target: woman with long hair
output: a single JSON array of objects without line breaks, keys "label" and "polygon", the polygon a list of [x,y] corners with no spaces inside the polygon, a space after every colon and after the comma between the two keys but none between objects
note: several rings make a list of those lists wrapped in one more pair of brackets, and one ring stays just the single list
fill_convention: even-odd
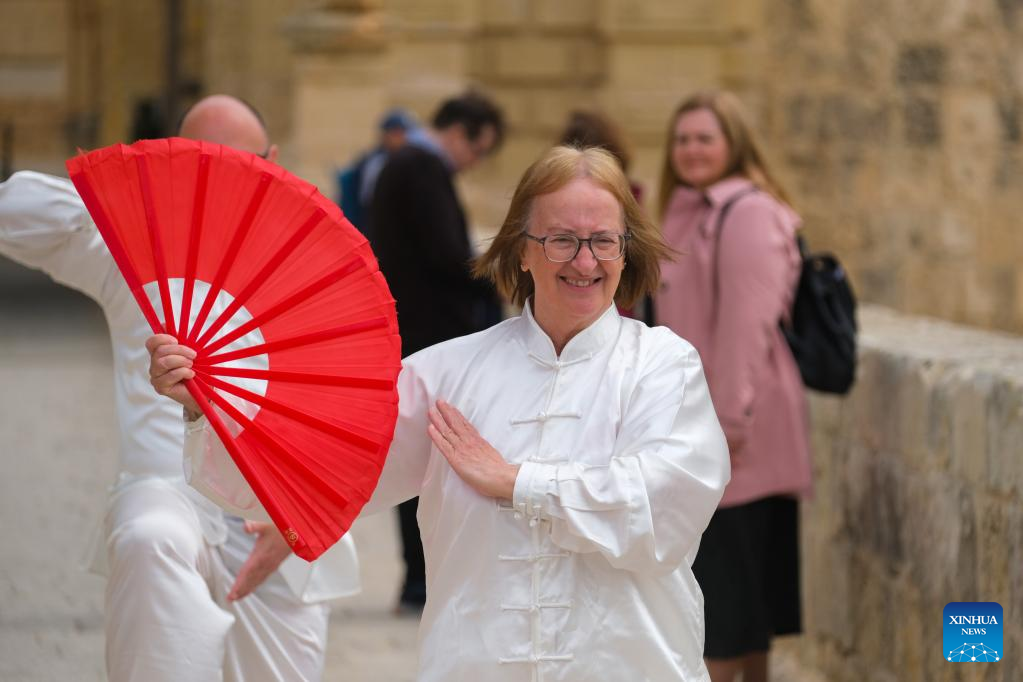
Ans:
[{"label": "woman with long hair", "polygon": [[702,540],[694,571],[705,597],[706,627],[705,656],[713,682],[731,682],[742,671],[744,682],[767,680],[767,656],[772,636],[801,632],[797,499],[811,490],[811,476],[805,400],[799,372],[779,326],[790,310],[801,262],[794,235],[801,222],[769,168],[736,97],[724,91],[699,92],[683,101],[670,118],[659,201],[664,236],[669,245],[684,255],[676,261],[662,263],[662,285],[655,299],[656,319],[695,345],[705,365],[713,401],[728,442],[733,476]]}]

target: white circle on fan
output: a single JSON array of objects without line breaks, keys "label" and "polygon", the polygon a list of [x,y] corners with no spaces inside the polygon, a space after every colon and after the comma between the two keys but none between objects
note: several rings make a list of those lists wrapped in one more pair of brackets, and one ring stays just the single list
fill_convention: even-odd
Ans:
[{"label": "white circle on fan", "polygon": [[[216,354],[227,353],[266,343],[258,327],[217,350]],[[269,369],[269,356],[265,353],[225,362],[217,366],[265,371]],[[211,287],[206,281],[196,280],[193,285],[188,327],[193,325]],[[261,396],[266,396],[267,380],[225,376],[217,376],[220,380]],[[250,321],[253,317],[243,305],[238,308],[207,344],[212,342]],[[183,278],[168,279],[168,287],[175,323],[179,325],[185,283]],[[260,410],[260,406],[231,393],[215,388],[216,392],[248,418],[252,420]],[[203,334],[235,298],[221,288],[210,310],[202,329]],[[165,323],[158,282],[152,280],[143,287],[160,321]],[[233,435],[237,437],[244,428],[219,408],[215,407],[219,415]]]}]

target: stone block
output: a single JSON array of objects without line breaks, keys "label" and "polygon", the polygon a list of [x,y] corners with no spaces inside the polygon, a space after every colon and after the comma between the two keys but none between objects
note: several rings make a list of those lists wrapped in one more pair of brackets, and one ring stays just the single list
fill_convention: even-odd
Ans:
[{"label": "stone block", "polygon": [[858,439],[865,447],[874,452],[897,450],[898,436],[900,426],[897,411],[897,404],[892,404],[888,399],[897,392],[899,375],[901,371],[900,360],[891,356],[878,353],[865,353],[860,355],[857,371],[857,382],[862,388],[853,397],[852,406],[857,432],[862,434]]},{"label": "stone block", "polygon": [[925,360],[911,363],[901,375],[895,399],[898,401],[899,441],[902,445],[902,454],[909,470],[916,472],[940,471],[947,468],[947,461],[942,460],[940,448],[934,448],[936,434],[931,434],[934,423],[934,404],[932,400],[941,368],[932,361]]},{"label": "stone block", "polygon": [[474,0],[432,0],[425,2],[418,0],[385,0],[385,8],[387,12],[400,19],[401,23],[409,29],[439,30],[450,29],[466,29],[476,20],[476,8],[479,3]]},{"label": "stone block", "polygon": [[927,679],[924,673],[924,659],[933,655],[933,644],[925,638],[923,621],[931,615],[922,606],[919,592],[913,581],[900,580],[895,590],[896,607],[895,616],[899,623],[894,627],[893,656],[901,680]]},{"label": "stone block", "polygon": [[544,29],[559,30],[568,30],[589,29],[595,27],[598,22],[599,5],[588,0],[560,0],[554,3],[543,0],[534,0],[534,13],[536,24]]},{"label": "stone block", "polygon": [[0,57],[6,60],[27,61],[38,59],[64,58],[67,45],[69,26],[69,4],[62,0],[4,0],[0,5]]},{"label": "stone block", "polygon": [[951,446],[952,470],[958,477],[969,485],[984,489],[988,480],[987,470],[988,454],[988,421],[987,398],[993,387],[991,378],[981,373],[975,373],[965,368],[959,370],[951,387],[952,433]]},{"label": "stone block", "polygon": [[1020,520],[1019,505],[1007,505],[1001,496],[982,495],[977,498],[977,533],[979,540],[977,562],[980,568],[978,575],[978,592],[980,600],[999,602],[1005,608],[1010,599],[1012,575],[1013,543],[1012,539],[1020,538],[1023,531]]},{"label": "stone block", "polygon": [[988,485],[993,491],[1006,495],[1023,496],[1023,381],[1014,381],[1010,379],[1004,379],[995,383],[987,404],[987,468],[989,476]]},{"label": "stone block", "polygon": [[898,523],[904,528],[905,546],[905,568],[924,599],[935,599],[948,592],[957,583],[956,568],[962,549],[963,526],[966,521],[962,515],[964,493],[961,484],[946,475],[935,473],[917,473],[902,482],[904,502],[903,514]]},{"label": "stone block", "polygon": [[674,0],[648,0],[642,3],[638,3],[627,0],[607,0],[601,4],[601,25],[610,33],[645,31],[655,32],[687,30],[717,26],[724,20],[715,0],[690,0],[686,2],[678,2]]},{"label": "stone block", "polygon": [[902,85],[915,85],[919,84],[934,85],[939,85],[944,82],[946,74],[947,52],[943,45],[931,44],[903,45],[899,51],[896,68],[896,81]]},{"label": "stone block", "polygon": [[832,640],[843,650],[851,650],[855,639],[854,623],[852,617],[854,585],[861,579],[854,569],[852,545],[846,540],[831,538],[813,532],[806,535],[803,550],[804,609],[806,621],[806,632],[824,636]]},{"label": "stone block", "polygon": [[893,665],[893,649],[895,613],[892,589],[885,569],[877,566],[867,557],[853,553],[853,569],[858,580],[853,583],[850,592],[851,607],[850,614],[854,630],[853,647],[859,660],[871,662],[871,671],[892,669]]},{"label": "stone block", "polygon": [[972,91],[947,95],[944,99],[942,129],[945,133],[947,171],[956,193],[971,201],[983,201],[990,191],[993,153],[999,145],[1002,131],[997,101],[994,96]]},{"label": "stone block", "polygon": [[903,113],[904,136],[906,143],[912,146],[923,147],[937,146],[942,140],[943,134],[940,102],[930,97],[910,95],[903,99]]},{"label": "stone block", "polygon": [[498,0],[480,2],[478,6],[480,23],[486,29],[515,30],[527,25],[531,17],[531,0]]},{"label": "stone block", "polygon": [[603,54],[592,41],[579,38],[561,37],[520,36],[516,37],[494,37],[481,46],[484,52],[483,62],[478,65],[489,80],[502,82],[579,85],[591,81],[604,72]]},{"label": "stone block", "polygon": [[1023,143],[1023,113],[1021,113],[1021,100],[1018,94],[1004,94],[999,97],[998,103],[999,125],[1001,141],[1008,144],[1015,145]]}]

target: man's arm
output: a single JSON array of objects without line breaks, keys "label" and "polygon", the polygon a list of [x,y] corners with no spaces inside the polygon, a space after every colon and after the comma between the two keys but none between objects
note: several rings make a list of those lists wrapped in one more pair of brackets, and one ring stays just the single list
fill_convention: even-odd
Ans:
[{"label": "man's arm", "polygon": [[122,281],[108,250],[77,193],[68,180],[30,171],[21,171],[0,185],[0,253],[26,266],[43,271],[57,282],[79,290],[102,304]]}]

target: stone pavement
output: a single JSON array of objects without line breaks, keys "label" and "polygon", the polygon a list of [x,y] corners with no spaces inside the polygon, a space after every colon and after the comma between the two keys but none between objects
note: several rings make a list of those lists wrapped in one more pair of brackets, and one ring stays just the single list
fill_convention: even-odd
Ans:
[{"label": "stone pavement", "polygon": [[[77,568],[90,532],[101,511],[106,487],[116,474],[116,446],[109,345],[102,316],[92,304],[74,301],[46,314],[0,305],[0,513],[0,536],[8,540],[0,546],[0,680],[24,682],[103,680],[103,580]],[[401,682],[414,680],[417,621],[391,615],[400,576],[396,520],[390,513],[361,520],[353,530],[360,554],[364,591],[358,596],[336,602],[331,617],[326,679],[350,682]],[[790,656],[774,656],[779,680],[817,681],[798,669]]]}]

